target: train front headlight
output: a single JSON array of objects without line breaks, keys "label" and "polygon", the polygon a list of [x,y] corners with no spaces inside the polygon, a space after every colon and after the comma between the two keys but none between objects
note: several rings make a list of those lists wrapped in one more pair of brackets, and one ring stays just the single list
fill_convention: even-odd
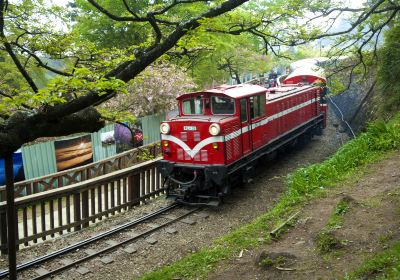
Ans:
[{"label": "train front headlight", "polygon": [[219,125],[220,124],[213,123],[215,124],[211,124],[209,128],[209,133],[214,136],[219,135],[221,131],[221,129]]},{"label": "train front headlight", "polygon": [[163,134],[169,134],[170,130],[170,125],[167,123],[162,123],[160,126],[160,132]]}]

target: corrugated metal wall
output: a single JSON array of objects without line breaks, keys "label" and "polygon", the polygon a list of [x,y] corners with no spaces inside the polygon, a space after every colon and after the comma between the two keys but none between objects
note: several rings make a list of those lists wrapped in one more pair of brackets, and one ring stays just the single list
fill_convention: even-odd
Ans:
[{"label": "corrugated metal wall", "polygon": [[[47,142],[21,147],[23,160],[25,176],[26,179],[30,179],[46,175],[57,172],[56,163],[54,141],[49,141]],[[95,162],[112,156],[116,154],[116,144],[111,144],[103,145],[101,142],[101,133],[112,131],[114,130],[114,124],[107,125],[99,131],[91,134],[91,138],[93,150],[93,161]],[[160,114],[156,115],[152,115],[141,118],[144,138],[144,145],[152,143],[160,140],[159,126],[161,121],[165,120],[166,116],[165,114]]]},{"label": "corrugated metal wall", "polygon": [[[25,178],[30,179],[46,175],[57,172],[54,141],[49,141],[42,143],[26,146],[21,147],[25,177]],[[93,161],[98,161],[112,156],[116,154],[116,144],[103,145],[101,142],[101,133],[115,130],[114,129],[114,123],[106,126],[99,131],[91,134],[92,147],[93,153]]]},{"label": "corrugated metal wall", "polygon": [[55,152],[54,141],[47,142],[26,146],[24,146],[21,148],[23,160],[23,164],[25,176],[26,179],[34,178],[57,172],[56,165]]},{"label": "corrugated metal wall", "polygon": [[114,124],[110,124],[103,127],[100,131],[91,134],[92,145],[93,155],[93,161],[95,162],[112,156],[116,154],[116,146],[115,144],[111,144],[103,145],[101,141],[101,133],[112,131],[114,131]]},{"label": "corrugated metal wall", "polygon": [[166,115],[167,114],[164,113],[160,114],[148,116],[143,117],[140,119],[142,123],[144,141],[144,145],[159,141],[160,139],[160,132],[159,128],[160,126],[160,122],[164,121],[166,119]]}]

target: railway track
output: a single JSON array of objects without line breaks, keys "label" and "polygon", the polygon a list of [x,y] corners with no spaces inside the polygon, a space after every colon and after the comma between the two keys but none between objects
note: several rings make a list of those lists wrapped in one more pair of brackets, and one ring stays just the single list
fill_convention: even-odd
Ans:
[{"label": "railway track", "polygon": [[[51,277],[64,271],[86,262],[94,258],[105,255],[120,248],[125,245],[132,243],[176,222],[183,219],[196,211],[200,210],[200,207],[189,209],[185,208],[174,203],[161,209],[137,219],[121,225],[117,227],[51,253],[21,264],[16,267],[19,274],[24,271],[36,270],[37,277],[33,277],[31,272],[29,279],[43,279]],[[5,278],[9,274],[8,270],[0,271],[0,278]],[[120,240],[113,240],[117,236]],[[126,250],[134,250],[127,247]]]}]

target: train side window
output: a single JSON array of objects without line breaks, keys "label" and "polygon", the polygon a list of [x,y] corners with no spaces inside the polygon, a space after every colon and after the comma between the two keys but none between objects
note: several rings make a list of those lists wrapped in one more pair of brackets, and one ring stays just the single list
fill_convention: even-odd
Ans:
[{"label": "train side window", "polygon": [[253,119],[264,115],[265,113],[265,108],[266,98],[265,94],[261,94],[256,96],[250,97],[250,106],[251,118]]},{"label": "train side window", "polygon": [[241,122],[243,122],[247,121],[247,100],[245,99],[241,99],[240,102],[240,118]]},{"label": "train side window", "polygon": [[235,108],[235,103],[233,98],[217,96],[213,96],[211,99],[211,103],[212,113],[217,115],[218,114],[234,114]]},{"label": "train side window", "polygon": [[258,110],[259,108],[258,104],[257,99],[256,97],[250,97],[250,109],[251,117],[252,119],[256,118],[259,114]]},{"label": "train side window", "polygon": [[260,100],[260,112],[261,116],[263,116],[267,113],[265,111],[266,101],[266,96],[265,94],[261,94],[260,96],[259,94]]}]

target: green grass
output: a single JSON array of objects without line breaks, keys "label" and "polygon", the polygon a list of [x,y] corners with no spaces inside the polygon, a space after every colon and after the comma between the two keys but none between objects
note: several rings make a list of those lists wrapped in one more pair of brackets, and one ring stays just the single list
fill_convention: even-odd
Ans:
[{"label": "green grass", "polygon": [[170,265],[144,275],[141,279],[167,279],[178,278],[189,279],[193,278],[202,279],[206,277],[208,273],[214,270],[219,261],[231,258],[243,249],[248,249],[259,245],[259,238],[263,238],[266,242],[270,241],[269,231],[286,220],[291,215],[302,208],[304,203],[315,197],[324,193],[325,189],[336,186],[340,182],[351,179],[359,171],[360,167],[383,158],[385,153],[400,148],[400,113],[388,123],[376,122],[371,124],[365,133],[341,147],[336,154],[329,159],[321,163],[312,165],[298,170],[288,177],[288,190],[273,208],[253,221],[216,240],[212,247],[205,248],[195,253],[189,255]]},{"label": "green grass", "polygon": [[379,254],[369,258],[357,269],[353,273],[346,275],[343,279],[347,280],[370,279],[400,279],[400,240],[392,248],[385,251]]},{"label": "green grass", "polygon": [[318,251],[323,254],[328,253],[340,248],[344,245],[341,241],[337,239],[334,233],[336,230],[341,228],[343,221],[345,213],[349,210],[349,201],[344,198],[340,201],[338,203],[335,207],[325,227],[321,230],[317,236],[316,240],[317,246]]},{"label": "green grass", "polygon": [[341,201],[340,200],[334,209],[334,210],[332,214],[327,223],[327,230],[335,230],[340,228],[343,222],[344,216],[347,211],[348,211],[349,207],[349,202],[343,199]]}]

